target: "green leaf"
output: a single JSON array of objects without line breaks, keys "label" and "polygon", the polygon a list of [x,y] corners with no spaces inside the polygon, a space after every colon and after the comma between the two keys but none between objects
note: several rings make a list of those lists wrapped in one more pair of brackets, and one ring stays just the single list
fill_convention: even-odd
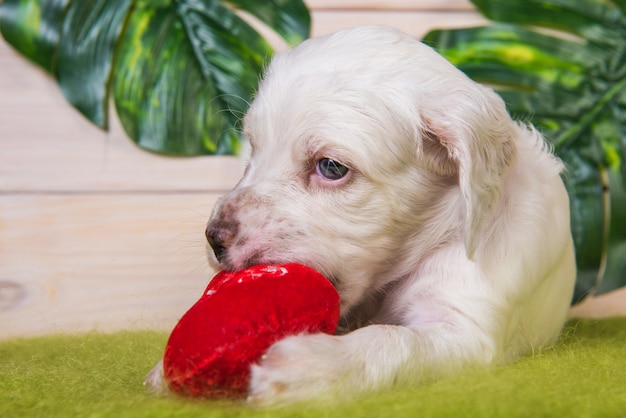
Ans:
[{"label": "green leaf", "polygon": [[577,258],[577,267],[578,271],[573,301],[578,302],[598,287],[603,275],[603,255],[606,249],[606,237],[605,230],[607,223],[607,207],[604,201],[605,192],[602,173],[598,169],[596,163],[584,155],[573,151],[564,151],[560,156],[568,167],[564,180],[570,196],[570,210],[571,224]]},{"label": "green leaf", "polygon": [[310,15],[306,6],[303,2],[288,0],[271,0],[267,1],[251,0],[229,0],[228,2],[234,6],[248,12],[253,15],[273,29],[285,39],[289,45],[294,46],[300,43],[310,36]]},{"label": "green leaf", "polygon": [[46,1],[36,0],[5,0],[0,5],[0,30],[5,40],[21,53],[50,73],[54,73],[55,53],[58,42],[61,23],[65,8],[70,0],[50,0]]},{"label": "green leaf", "polygon": [[150,150],[179,155],[235,153],[238,135],[237,122],[247,108],[249,98],[256,87],[265,57],[272,52],[268,44],[230,9],[226,8],[216,1],[162,1],[157,8],[153,2],[139,1],[131,16],[119,49],[115,66],[114,93],[116,109],[127,132],[142,147]]},{"label": "green leaf", "polygon": [[626,226],[626,191],[624,187],[624,179],[620,171],[616,169],[612,169],[608,172],[608,176],[610,191],[611,206],[610,234],[608,238],[608,246],[606,254],[606,265],[604,277],[598,288],[598,293],[604,293],[626,285]]},{"label": "green leaf", "polygon": [[577,252],[578,275],[575,300],[594,291],[605,292],[626,283],[626,227],[623,177],[626,172],[626,20],[624,2],[612,3],[600,0],[474,0],[479,10],[496,23],[485,27],[430,32],[424,39],[472,78],[496,88],[515,117],[534,123],[555,147],[556,152],[566,165],[567,171],[564,176],[570,196],[572,231]]},{"label": "green leaf", "polygon": [[589,40],[604,43],[616,41],[615,37],[623,37],[626,20],[620,10],[614,5],[604,0],[528,0],[524,1],[516,0],[512,1],[502,0],[473,0],[479,11],[491,20],[556,29],[568,33],[575,34]]},{"label": "green leaf", "polygon": [[62,91],[69,102],[100,127],[107,127],[107,118],[108,86],[112,68],[114,51],[132,0],[94,0],[89,2],[83,1],[73,1],[69,6],[62,24],[58,53],[57,78]]}]

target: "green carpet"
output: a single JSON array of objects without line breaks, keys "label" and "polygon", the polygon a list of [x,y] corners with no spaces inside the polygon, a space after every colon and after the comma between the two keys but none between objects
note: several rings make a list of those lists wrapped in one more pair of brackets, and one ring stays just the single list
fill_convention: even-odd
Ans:
[{"label": "green carpet", "polygon": [[170,397],[157,397],[147,393],[141,383],[143,377],[159,358],[167,337],[166,333],[144,332],[128,332],[0,341],[0,417],[288,417],[470,417],[474,416],[509,417],[521,416],[536,417],[626,417],[626,318],[598,321],[570,321],[557,345],[533,356],[494,370],[474,373],[419,387],[405,388],[334,406],[316,402],[279,409],[255,409],[240,403],[193,401]]}]

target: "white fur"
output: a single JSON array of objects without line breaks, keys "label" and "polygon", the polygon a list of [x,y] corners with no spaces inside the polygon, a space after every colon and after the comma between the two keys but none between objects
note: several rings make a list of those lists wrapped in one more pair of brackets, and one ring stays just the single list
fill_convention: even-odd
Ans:
[{"label": "white fur", "polygon": [[[340,292],[344,335],[301,335],[277,342],[252,370],[250,400],[261,403],[293,401],[332,394],[343,396],[404,384],[418,384],[458,373],[465,367],[505,363],[554,341],[566,319],[575,277],[574,250],[570,231],[568,196],[560,178],[562,167],[533,128],[512,121],[501,99],[492,91],[473,82],[433,50],[396,30],[380,27],[358,27],[309,41],[274,58],[243,123],[252,148],[251,160],[240,183],[218,203],[206,232],[226,248],[218,268],[237,269],[253,264],[293,261],[309,265],[326,275]],[[332,158],[351,169],[345,178],[333,182],[319,175],[314,166],[322,158]]]}]

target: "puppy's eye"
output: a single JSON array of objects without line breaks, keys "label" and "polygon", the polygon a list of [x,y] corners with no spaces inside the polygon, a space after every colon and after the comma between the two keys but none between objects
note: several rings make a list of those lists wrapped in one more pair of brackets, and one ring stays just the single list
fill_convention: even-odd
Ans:
[{"label": "puppy's eye", "polygon": [[345,166],[329,158],[321,158],[317,163],[316,169],[318,174],[323,177],[329,180],[338,180],[344,177],[348,173],[349,169]]}]

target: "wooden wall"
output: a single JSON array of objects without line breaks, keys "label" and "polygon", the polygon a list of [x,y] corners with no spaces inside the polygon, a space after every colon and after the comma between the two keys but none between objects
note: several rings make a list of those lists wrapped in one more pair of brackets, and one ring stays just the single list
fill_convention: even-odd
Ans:
[{"label": "wooden wall", "polygon": [[[240,163],[236,158],[214,157],[180,159],[157,156],[138,149],[128,140],[115,119],[108,133],[93,126],[68,105],[52,79],[21,57],[0,38],[0,338],[67,332],[145,328],[170,329],[189,306],[194,302],[213,273],[205,264],[204,225],[217,198],[233,186],[240,174]],[[417,37],[436,27],[465,26],[484,22],[467,0],[309,0],[313,18],[313,36],[321,35],[347,26],[376,23],[396,26]]]}]

